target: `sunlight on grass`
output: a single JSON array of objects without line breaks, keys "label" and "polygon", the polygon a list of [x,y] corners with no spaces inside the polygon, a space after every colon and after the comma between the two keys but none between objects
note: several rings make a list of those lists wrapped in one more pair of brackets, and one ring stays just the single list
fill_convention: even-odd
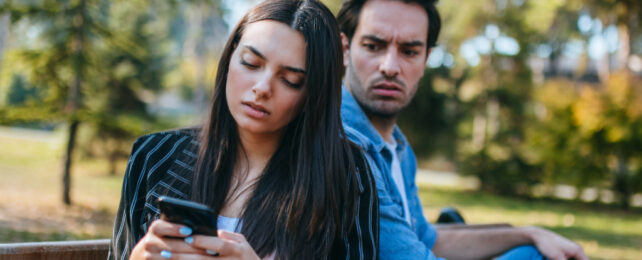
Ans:
[{"label": "sunlight on grass", "polygon": [[422,200],[427,218],[431,220],[436,220],[441,208],[447,206],[453,206],[459,209],[468,223],[509,223],[515,226],[539,226],[552,230],[581,244],[591,259],[639,259],[642,254],[642,214],[638,212],[627,212],[605,206],[589,206],[566,201],[531,200],[519,198],[507,198],[470,191],[466,191],[423,185],[420,189],[420,196]]},{"label": "sunlight on grass", "polygon": [[[122,183],[122,174],[110,175],[105,171],[107,164],[104,160],[79,160],[76,155],[72,168],[72,206],[64,206],[62,202],[61,179],[61,156],[63,149],[63,136],[55,133],[47,137],[32,138],[27,134],[23,136],[0,136],[1,147],[0,152],[0,190],[4,191],[0,199],[0,242],[89,239],[110,237],[113,221],[120,197],[120,191]],[[124,168],[118,170],[124,173]]]}]

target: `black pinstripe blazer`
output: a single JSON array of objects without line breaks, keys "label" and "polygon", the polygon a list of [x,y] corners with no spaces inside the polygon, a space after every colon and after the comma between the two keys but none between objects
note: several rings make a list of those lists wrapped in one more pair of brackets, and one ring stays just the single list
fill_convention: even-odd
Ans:
[{"label": "black pinstripe blazer", "polygon": [[[192,175],[194,170],[194,163],[199,144],[196,139],[197,129],[179,129],[146,135],[138,138],[134,144],[128,163],[122,189],[121,199],[115,221],[111,242],[108,259],[128,259],[135,244],[143,237],[152,221],[158,218],[160,213],[158,209],[157,200],[159,196],[166,195],[179,198],[189,199],[190,195]],[[331,254],[331,259],[376,259],[378,254],[379,230],[378,207],[376,190],[374,180],[362,156],[355,156],[358,168],[357,180],[359,185],[358,212],[353,229],[348,232],[346,236],[335,240]],[[361,153],[360,149],[353,145],[354,153]]]}]

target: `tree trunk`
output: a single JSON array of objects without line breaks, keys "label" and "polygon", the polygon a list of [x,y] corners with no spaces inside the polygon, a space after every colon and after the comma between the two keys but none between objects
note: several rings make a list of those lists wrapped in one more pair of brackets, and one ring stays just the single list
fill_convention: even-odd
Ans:
[{"label": "tree trunk", "polygon": [[71,186],[71,170],[72,156],[74,148],[79,122],[77,119],[72,119],[69,124],[67,147],[63,159],[63,201],[65,205],[71,205],[71,198],[70,194]]},{"label": "tree trunk", "polygon": [[117,165],[119,152],[118,148],[119,142],[116,142],[114,146],[115,147],[110,147],[109,156],[109,175],[114,176],[116,175]]},{"label": "tree trunk", "polygon": [[0,15],[0,62],[4,62],[4,56],[5,50],[7,46],[10,30],[9,31],[10,18],[10,14],[6,12],[1,14]]},{"label": "tree trunk", "polygon": [[82,30],[85,19],[85,1],[80,1],[80,10],[83,10],[74,19],[74,26],[78,28],[79,30],[73,43],[74,56],[73,65],[75,76],[73,81],[69,89],[67,103],[65,107],[66,114],[69,114],[69,133],[66,151],[63,160],[63,203],[66,205],[71,205],[70,191],[71,185],[71,177],[70,173],[71,167],[72,155],[74,148],[77,131],[78,126],[80,122],[76,114],[81,101],[81,86],[83,79],[83,63],[82,54],[85,42],[85,38]]},{"label": "tree trunk", "polygon": [[621,206],[625,209],[630,209],[630,204],[631,192],[629,180],[628,157],[624,153],[620,153],[617,157],[617,167],[615,175],[615,179],[614,188],[616,192],[620,195],[620,200]]}]

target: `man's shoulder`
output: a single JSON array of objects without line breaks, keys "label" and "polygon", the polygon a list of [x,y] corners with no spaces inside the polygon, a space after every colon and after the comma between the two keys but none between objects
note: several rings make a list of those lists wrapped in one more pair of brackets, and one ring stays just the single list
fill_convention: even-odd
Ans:
[{"label": "man's shoulder", "polygon": [[367,150],[369,146],[373,144],[373,142],[367,136],[357,129],[345,123],[343,123],[344,130],[347,138],[352,142],[360,147],[365,150]]}]

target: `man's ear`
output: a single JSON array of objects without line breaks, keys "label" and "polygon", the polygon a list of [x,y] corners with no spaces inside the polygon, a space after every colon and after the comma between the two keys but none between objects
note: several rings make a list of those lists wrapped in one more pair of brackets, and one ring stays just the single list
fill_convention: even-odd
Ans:
[{"label": "man's ear", "polygon": [[343,62],[345,67],[348,67],[349,63],[350,56],[349,55],[349,49],[350,45],[348,37],[342,32],[340,34],[343,51]]}]

